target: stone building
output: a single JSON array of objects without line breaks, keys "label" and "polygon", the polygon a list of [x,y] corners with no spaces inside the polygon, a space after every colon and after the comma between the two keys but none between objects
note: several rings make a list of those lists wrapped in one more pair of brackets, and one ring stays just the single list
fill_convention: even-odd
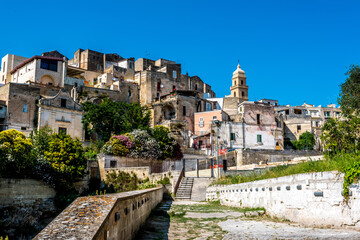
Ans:
[{"label": "stone building", "polygon": [[34,56],[26,60],[21,63],[14,68],[10,71],[11,77],[11,82],[16,83],[28,84],[30,82],[42,84],[57,87],[64,87],[64,79],[66,75],[66,61],[64,58],[60,58],[43,56]]},{"label": "stone building", "polygon": [[98,76],[102,76],[103,74],[107,74],[110,76],[109,79],[113,79],[114,82],[121,81],[119,82],[126,81],[134,82],[135,67],[134,58],[130,58],[126,59],[117,54],[106,54],[99,52],[87,49],[88,50],[79,49],[74,53],[74,57],[68,61],[68,65],[73,69],[75,69],[83,73],[81,74],[84,79],[87,86],[95,86],[103,88],[104,85],[99,81]]},{"label": "stone building", "polygon": [[303,105],[299,106],[279,106],[275,107],[276,114],[282,117],[284,121],[284,133],[285,147],[291,147],[290,141],[298,140],[301,134],[307,132],[314,133],[316,140],[316,149],[321,149],[321,142],[320,138],[321,134],[321,128],[329,118],[337,118],[341,117],[341,111],[339,107],[338,109],[334,103],[325,107],[320,106],[316,107],[312,105],[304,103]]},{"label": "stone building", "polygon": [[63,89],[60,89],[56,95],[52,97],[45,97],[39,100],[38,108],[38,129],[47,126],[51,128],[54,132],[58,133],[62,132],[69,135],[74,138],[77,138],[82,141],[84,140],[84,132],[82,124],[82,112],[81,105],[75,102],[70,95],[70,93]]},{"label": "stone building", "polygon": [[174,134],[179,143],[183,144],[182,147],[189,147],[191,143],[190,142],[190,136],[192,136],[194,132],[194,114],[197,112],[205,111],[205,107],[209,103],[212,110],[212,104],[211,102],[199,97],[197,92],[188,90],[176,90],[170,94],[166,95],[154,100],[150,108],[152,115],[152,125],[163,125],[169,127]]},{"label": "stone building", "polygon": [[[282,134],[276,134],[277,130],[281,133],[281,125],[276,123],[275,118],[274,109],[272,105],[254,102],[245,101],[238,105],[238,116],[239,121],[223,121],[212,125],[212,130],[218,138],[218,141],[219,149],[239,149],[237,148],[246,149],[277,149],[277,145],[281,150],[282,142]],[[216,145],[216,142],[212,143]]]},{"label": "stone building", "polygon": [[1,63],[0,80],[0,86],[5,84],[11,81],[11,73],[10,73],[15,67],[23,62],[28,59],[28,58],[15,55],[11,54],[6,54],[2,59]]},{"label": "stone building", "polygon": [[190,76],[181,74],[181,65],[169,60],[161,59],[156,61],[144,58],[136,59],[135,66],[135,82],[140,85],[140,104],[144,105],[148,105],[158,98],[167,95],[176,90],[188,90],[197,92],[201,98],[204,98],[204,94],[209,94],[211,97],[215,97],[215,93],[212,91],[210,86],[206,84],[197,76]]},{"label": "stone building", "polygon": [[6,110],[5,116],[2,121],[3,130],[10,129],[15,129],[22,132],[28,136],[33,130],[37,128],[38,120],[38,107],[37,105],[40,99],[44,96],[55,96],[59,92],[60,88],[56,88],[54,87],[50,88],[45,85],[23,84],[14,83],[10,82],[0,88],[0,100],[4,103],[3,106]]}]

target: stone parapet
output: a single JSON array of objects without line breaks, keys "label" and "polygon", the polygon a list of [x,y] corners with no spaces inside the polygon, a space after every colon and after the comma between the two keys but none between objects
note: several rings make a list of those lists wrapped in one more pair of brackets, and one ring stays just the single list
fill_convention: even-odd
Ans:
[{"label": "stone parapet", "polygon": [[342,227],[347,226],[355,229],[360,230],[360,188],[359,184],[351,184],[350,189],[351,195],[347,204],[342,196],[343,186],[343,173],[333,172],[321,172],[301,174],[282,177],[238,184],[228,185],[214,186],[207,188],[206,200],[211,201],[220,200],[221,204],[236,207],[247,207],[254,208],[261,207],[265,208],[268,215],[279,218],[283,218],[309,226],[329,226]]},{"label": "stone parapet", "polygon": [[164,189],[161,187],[150,189],[103,195],[83,197],[79,197],[33,239],[80,239],[84,240],[89,239],[132,239],[140,227],[145,221],[153,208],[162,201]]}]

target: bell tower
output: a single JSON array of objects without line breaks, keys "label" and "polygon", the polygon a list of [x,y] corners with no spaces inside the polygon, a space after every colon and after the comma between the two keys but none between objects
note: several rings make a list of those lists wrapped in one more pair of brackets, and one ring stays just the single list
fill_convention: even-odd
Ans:
[{"label": "bell tower", "polygon": [[233,73],[232,82],[232,86],[230,87],[231,93],[230,97],[236,97],[241,99],[242,100],[247,101],[248,99],[248,88],[249,88],[246,84],[246,78],[245,73],[241,68],[239,64],[238,63],[237,68]]}]

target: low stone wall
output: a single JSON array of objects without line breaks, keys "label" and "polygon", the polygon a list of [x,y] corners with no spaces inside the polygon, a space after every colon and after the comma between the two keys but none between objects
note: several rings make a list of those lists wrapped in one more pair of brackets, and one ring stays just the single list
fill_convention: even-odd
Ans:
[{"label": "low stone wall", "polygon": [[69,206],[33,239],[80,239],[84,240],[89,239],[99,240],[112,239],[132,239],[140,227],[145,221],[154,207],[163,200],[163,196],[164,188],[161,187],[157,188],[104,195],[83,197],[78,198]]},{"label": "low stone wall", "polygon": [[54,204],[54,198],[56,194],[55,190],[45,183],[41,181],[32,179],[10,179],[0,178],[0,235],[9,235],[10,239],[18,239],[22,238],[26,239],[33,236],[48,224],[51,219],[55,216],[57,210]]},{"label": "low stone wall", "polygon": [[331,226],[340,227],[349,226],[360,231],[360,188],[359,184],[354,184],[350,186],[351,195],[348,204],[345,204],[342,194],[343,184],[343,174],[336,172],[319,172],[315,173],[300,174],[271,179],[231,185],[213,186],[208,188],[206,196],[208,201],[220,200],[221,204],[230,206],[241,207],[249,207],[253,208],[260,207],[264,207],[268,215],[279,218],[283,218],[309,226]]},{"label": "low stone wall", "polygon": [[304,157],[319,156],[323,154],[321,152],[313,151],[288,150],[281,151],[277,150],[258,150],[250,149],[242,150],[238,149],[237,151],[236,149],[237,155],[237,159],[238,165],[259,164],[260,162],[265,163],[266,161],[271,162],[280,162],[292,160],[296,159],[300,157]]}]

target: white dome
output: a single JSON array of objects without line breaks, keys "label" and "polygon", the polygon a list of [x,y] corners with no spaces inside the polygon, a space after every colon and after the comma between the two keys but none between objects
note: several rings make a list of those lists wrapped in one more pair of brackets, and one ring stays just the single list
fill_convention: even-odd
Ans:
[{"label": "white dome", "polygon": [[238,74],[245,74],[245,73],[241,68],[239,63],[237,66],[237,68],[233,73],[233,75]]}]

